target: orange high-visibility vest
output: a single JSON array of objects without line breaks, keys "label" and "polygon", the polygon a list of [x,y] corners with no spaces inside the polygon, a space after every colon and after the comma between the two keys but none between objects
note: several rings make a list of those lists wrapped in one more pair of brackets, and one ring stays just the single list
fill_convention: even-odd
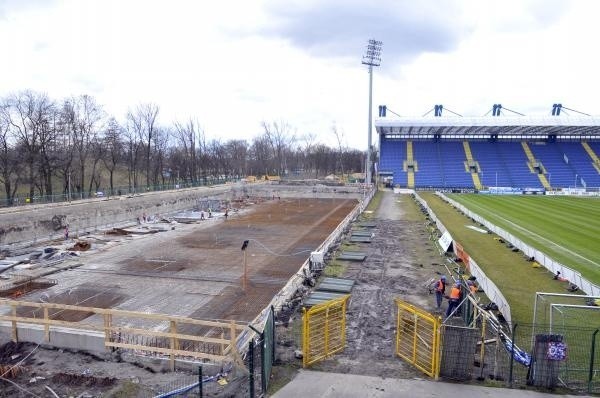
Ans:
[{"label": "orange high-visibility vest", "polygon": [[460,297],[460,288],[454,287],[452,287],[450,294],[450,299],[458,300]]},{"label": "orange high-visibility vest", "polygon": [[443,292],[445,289],[445,285],[440,279],[437,283],[436,290],[439,292]]}]

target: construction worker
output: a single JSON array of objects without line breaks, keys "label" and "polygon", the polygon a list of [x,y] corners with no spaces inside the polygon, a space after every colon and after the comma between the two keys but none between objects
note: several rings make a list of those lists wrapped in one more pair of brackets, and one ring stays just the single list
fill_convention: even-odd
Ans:
[{"label": "construction worker", "polygon": [[475,294],[476,293],[478,289],[474,282],[472,280],[468,280],[467,283],[468,286],[471,294]]},{"label": "construction worker", "polygon": [[442,300],[445,295],[446,287],[446,279],[445,275],[442,275],[440,279],[436,282],[435,287],[435,295],[437,307],[438,311],[441,308]]},{"label": "construction worker", "polygon": [[446,317],[447,319],[454,310],[459,305],[461,297],[461,283],[457,281],[451,289],[449,299],[449,303],[448,308],[446,312]]}]

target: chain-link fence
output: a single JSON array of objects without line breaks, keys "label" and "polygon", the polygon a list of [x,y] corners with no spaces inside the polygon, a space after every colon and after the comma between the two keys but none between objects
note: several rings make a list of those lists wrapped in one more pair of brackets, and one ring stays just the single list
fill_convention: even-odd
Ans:
[{"label": "chain-link fence", "polygon": [[61,192],[60,194],[46,195],[38,195],[30,196],[29,193],[16,195],[11,199],[5,197],[0,197],[0,207],[22,206],[22,205],[66,202],[78,200],[137,194],[148,192],[153,192],[216,185],[228,182],[239,181],[239,178],[207,178],[192,182],[178,182],[145,186],[117,186],[112,189],[104,187],[99,188],[90,192],[86,191],[81,191]]},{"label": "chain-link fence", "polygon": [[441,377],[463,381],[472,379],[497,381],[506,386],[523,388],[529,386],[543,389],[572,391],[584,393],[600,393],[600,324],[583,324],[575,325],[561,322],[529,324],[515,324],[511,327],[507,324],[499,321],[492,311],[484,311],[480,308],[474,307],[475,316],[470,317],[469,324],[462,321],[468,318],[458,318],[442,328]]}]

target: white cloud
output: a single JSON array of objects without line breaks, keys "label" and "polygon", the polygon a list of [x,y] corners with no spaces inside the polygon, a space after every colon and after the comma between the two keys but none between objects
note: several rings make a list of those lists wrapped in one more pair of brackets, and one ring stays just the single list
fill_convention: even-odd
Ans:
[{"label": "white cloud", "polygon": [[373,37],[384,41],[381,68],[376,69],[374,79],[374,108],[383,103],[403,115],[421,115],[438,103],[465,115],[482,115],[496,102],[524,113],[549,112],[552,103],[561,102],[570,107],[594,113],[600,81],[595,78],[600,62],[595,53],[595,38],[600,36],[596,18],[600,4],[590,1],[557,2],[533,1],[396,2],[322,1],[291,3],[285,8],[278,2],[241,1],[237,2],[74,0],[50,2],[8,2],[0,5],[0,45],[4,52],[0,83],[0,96],[26,88],[45,92],[55,98],[85,93],[95,96],[109,112],[122,119],[128,108],[143,102],[154,102],[161,107],[160,120],[166,125],[177,119],[198,118],[210,138],[250,138],[259,133],[261,120],[286,120],[301,134],[312,132],[331,145],[335,141],[330,127],[335,123],[352,147],[366,148],[368,76],[360,61],[367,39]]}]

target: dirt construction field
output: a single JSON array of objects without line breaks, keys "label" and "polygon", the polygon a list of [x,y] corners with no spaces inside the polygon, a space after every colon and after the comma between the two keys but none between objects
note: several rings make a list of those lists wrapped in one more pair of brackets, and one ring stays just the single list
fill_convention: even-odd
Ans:
[{"label": "dirt construction field", "polygon": [[[108,235],[97,234],[85,237],[92,245],[91,249],[67,261],[79,264],[77,268],[51,275],[58,283],[50,288],[35,290],[18,298],[23,301],[42,301],[102,308],[113,308],[185,316],[201,319],[230,319],[245,323],[253,319],[271,300],[303,263],[357,204],[356,199],[283,199],[247,201],[237,212],[231,212],[227,219],[220,213],[195,224],[168,224],[164,231],[152,234]],[[19,366],[14,380],[22,384],[34,377],[41,378],[26,387],[47,396],[49,392],[42,385],[49,385],[61,396],[76,396],[83,392],[93,396],[121,387],[123,380],[142,384],[146,387],[165,384],[176,375],[151,372],[138,365],[106,362],[103,358],[70,350],[45,349],[36,344],[17,344],[0,348],[0,375],[32,352]],[[49,314],[52,319],[101,324],[102,318],[98,315],[62,310]],[[249,240],[247,252],[248,286],[245,292],[241,287],[243,271],[243,254],[241,247],[244,240]],[[18,395],[18,388],[8,382],[0,382],[0,397]],[[138,327],[142,321],[130,322],[121,320],[128,326]],[[0,346],[8,341],[8,335],[0,336]]]},{"label": "dirt construction field", "polygon": [[[227,219],[214,217],[195,224],[170,225],[168,230],[154,234],[91,238],[92,249],[69,261],[84,263],[73,270],[52,275],[58,282],[56,286],[28,294],[18,299],[25,301],[42,301],[102,308],[110,308],[193,317],[199,319],[230,319],[243,322],[251,321],[270,301],[315,249],[357,204],[356,200],[326,199],[304,199],[300,200],[282,199],[252,205],[243,212],[234,213]],[[243,261],[242,242],[249,239],[247,253],[248,287],[246,291],[242,290]],[[82,321],[86,314],[62,310],[52,318],[60,320]]]},{"label": "dirt construction field", "polygon": [[[135,310],[151,308],[153,312],[192,316],[199,318],[250,320],[265,306],[308,256],[357,203],[353,200],[301,200],[281,199],[255,205],[246,213],[233,214],[227,221],[208,220],[195,225],[177,225],[175,230],[146,236],[120,237],[117,244],[107,243],[79,258],[86,265],[60,276],[60,284],[44,291],[33,292],[24,299],[73,296],[78,289],[91,289],[86,295],[81,295],[74,301],[93,300],[106,294],[106,305]],[[427,292],[426,281],[445,273],[444,260],[430,240],[425,218],[410,195],[395,195],[390,190],[379,193],[379,205],[367,217],[376,224],[372,243],[351,244],[349,250],[366,252],[368,258],[362,263],[347,262],[341,277],[355,279],[347,317],[347,345],[343,352],[314,366],[316,370],[399,378],[424,376],[394,355],[395,317],[394,299],[398,297],[434,312],[434,297]],[[152,372],[139,365],[109,362],[81,353],[44,349],[29,344],[13,349],[22,356],[34,351],[25,363],[29,369],[14,380],[43,396],[49,396],[43,386],[48,384],[61,396],[76,396],[84,392],[91,396],[111,396],[110,392],[131,390],[131,394],[115,396],[134,396],[144,388],[168,383],[176,375]],[[297,348],[299,312],[294,312],[291,323],[283,322],[277,330],[277,361],[272,382],[272,391],[292,377],[301,361],[293,357]],[[245,294],[240,287],[243,261],[241,243],[250,239],[248,251],[249,291]],[[86,386],[79,378],[63,383],[53,380],[67,380],[70,375],[92,377]],[[5,383],[0,386],[13,394],[0,393],[0,397],[17,395],[17,388]],[[33,384],[27,384],[33,373],[46,378]]]}]

